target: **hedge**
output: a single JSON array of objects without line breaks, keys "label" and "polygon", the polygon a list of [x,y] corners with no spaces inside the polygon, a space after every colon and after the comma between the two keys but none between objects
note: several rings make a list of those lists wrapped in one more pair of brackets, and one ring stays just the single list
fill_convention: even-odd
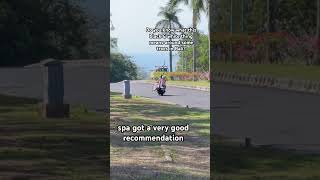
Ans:
[{"label": "hedge", "polygon": [[157,80],[159,79],[161,75],[165,75],[167,80],[179,80],[186,81],[195,79],[196,80],[210,80],[209,73],[207,72],[173,72],[154,72],[153,75],[152,79]]}]

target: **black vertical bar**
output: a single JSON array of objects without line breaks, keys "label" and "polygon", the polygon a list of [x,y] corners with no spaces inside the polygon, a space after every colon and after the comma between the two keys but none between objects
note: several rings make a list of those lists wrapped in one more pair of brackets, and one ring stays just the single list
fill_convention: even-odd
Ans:
[{"label": "black vertical bar", "polygon": [[[213,95],[214,91],[213,74],[214,69],[213,66],[213,60],[211,63],[211,59],[210,59],[210,65],[209,63],[210,69],[210,113],[210,179],[212,179],[214,175],[214,153],[213,148],[214,150],[214,143],[213,145],[214,139],[214,133],[213,129],[214,121],[214,111],[213,107],[214,107]],[[211,38],[210,41],[213,37],[214,28],[214,14],[215,4],[215,0],[208,0],[210,1],[209,12],[210,19],[209,24],[209,32],[207,32],[211,35],[210,38]],[[213,44],[211,43],[209,44],[210,52],[209,50],[210,56],[212,59],[213,56],[214,58],[213,48]]]},{"label": "black vertical bar", "polygon": [[107,105],[106,109],[107,117],[107,121],[106,125],[107,131],[107,144],[106,142],[107,147],[106,150],[107,150],[106,154],[107,154],[106,160],[107,168],[107,175],[106,179],[110,179],[110,0],[106,0],[106,17],[107,17],[106,21],[107,25],[106,40],[106,57],[105,55],[106,61],[106,70],[107,74],[106,81],[106,87],[107,91],[106,93],[107,99],[106,97]]}]

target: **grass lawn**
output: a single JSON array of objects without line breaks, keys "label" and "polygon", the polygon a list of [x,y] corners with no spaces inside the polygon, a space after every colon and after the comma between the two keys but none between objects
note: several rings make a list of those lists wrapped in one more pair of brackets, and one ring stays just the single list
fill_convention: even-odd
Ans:
[{"label": "grass lawn", "polygon": [[[111,177],[118,179],[159,179],[168,180],[191,179],[209,179],[209,151],[210,153],[209,144],[209,111],[194,109],[188,109],[170,104],[162,103],[152,100],[140,97],[135,97],[129,100],[124,100],[119,93],[111,93],[111,119],[110,123],[111,139]],[[117,126],[122,125],[142,125],[190,125],[190,131],[177,133],[185,137],[185,142],[122,142],[123,133],[117,132]],[[138,135],[162,135],[162,132],[142,132]],[[169,156],[170,161],[166,160]]]},{"label": "grass lawn", "polygon": [[320,66],[316,66],[294,65],[289,65],[267,64],[250,64],[230,63],[217,63],[213,64],[213,71],[230,72],[247,73],[251,74],[264,75],[269,75],[275,77],[281,77],[298,79],[311,80],[320,80]]},{"label": "grass lawn", "polygon": [[106,179],[106,165],[107,161],[106,152],[106,120],[105,115],[88,111],[83,107],[71,107],[71,117],[67,119],[42,119],[38,112],[38,108],[37,101],[32,99],[3,96],[0,95],[0,179],[17,179],[21,180],[42,179],[77,179],[81,180],[102,179]]},{"label": "grass lawn", "polygon": [[168,81],[167,84],[169,85],[173,85],[188,86],[192,86],[205,87],[210,88],[210,81]]},{"label": "grass lawn", "polygon": [[[160,103],[155,101],[139,97],[135,97],[130,100],[125,100],[118,94],[112,93],[111,100],[111,176],[123,179],[147,179],[151,177],[162,179],[208,179],[209,147],[209,112],[195,109],[186,109],[172,105]],[[214,141],[214,155],[212,165],[214,170],[212,179],[217,180],[314,180],[320,179],[320,155],[304,154],[291,151],[276,150],[268,147],[250,148],[244,148],[240,144],[225,138],[216,135]],[[184,124],[191,123],[192,130],[185,134],[187,141],[182,144],[176,143],[169,144],[165,143],[125,143],[121,141],[122,135],[116,132],[117,125],[162,124]],[[164,159],[166,153],[173,157],[173,162],[166,163]]]},{"label": "grass lawn", "polygon": [[270,148],[245,148],[240,146],[221,137],[216,137],[214,143],[214,164],[215,170],[213,179],[218,180],[316,180],[320,179],[320,155],[305,155],[295,152],[275,150]]},{"label": "grass lawn", "polygon": [[[169,80],[168,82],[167,80],[167,85],[171,85],[184,86],[188,86],[195,87],[195,86],[199,87],[203,87],[210,88],[210,81],[177,81]],[[146,81],[149,82],[155,83],[155,81],[151,80]]]}]

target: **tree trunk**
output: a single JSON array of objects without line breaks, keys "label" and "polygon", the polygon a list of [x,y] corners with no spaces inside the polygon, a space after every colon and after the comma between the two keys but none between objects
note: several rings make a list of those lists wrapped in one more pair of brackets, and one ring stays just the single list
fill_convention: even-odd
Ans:
[{"label": "tree trunk", "polygon": [[244,33],[244,13],[245,9],[244,6],[245,2],[244,1],[246,0],[241,0],[241,32]]},{"label": "tree trunk", "polygon": [[[230,34],[232,37],[233,31],[233,0],[230,0]],[[231,63],[233,60],[233,51],[232,38],[230,41],[229,54]]]},{"label": "tree trunk", "polygon": [[[273,32],[276,32],[275,18],[276,18],[277,0],[267,0],[267,33],[269,34]],[[273,59],[271,54],[270,56],[270,52],[272,51],[272,44],[270,44],[269,39],[269,35],[267,40],[266,47],[266,62],[269,63],[273,63]]]},{"label": "tree trunk", "polygon": [[211,63],[211,41],[210,43],[211,38],[209,37],[211,37],[210,24],[211,24],[210,21],[211,21],[210,12],[209,13],[208,19],[209,17],[208,24],[208,71],[210,74],[211,67],[210,69]]},{"label": "tree trunk", "polygon": [[270,49],[269,51],[270,48],[269,45],[270,47],[269,42],[269,36],[268,36],[270,32],[270,0],[267,0],[267,35],[266,50],[266,63],[270,63],[271,62],[269,53]]},{"label": "tree trunk", "polygon": [[[172,46],[173,45],[169,44],[169,58],[170,68],[170,72],[173,72],[172,65],[172,49],[171,51]],[[171,29],[172,28],[171,23],[171,21],[169,26],[171,26],[169,28]],[[171,42],[171,40],[173,39],[169,38],[169,42]],[[172,35],[172,33],[169,34]]]},{"label": "tree trunk", "polygon": [[[195,72],[197,71],[196,68],[197,51],[196,47],[197,45],[197,33],[195,32],[193,32],[193,72]],[[194,9],[193,11],[193,28],[195,29],[197,28],[196,15]]]},{"label": "tree trunk", "polygon": [[315,58],[314,61],[314,63],[317,63],[315,64],[320,65],[320,56],[319,45],[320,29],[320,0],[317,0],[317,15],[316,30],[316,38],[317,42],[316,46],[316,50],[314,58]]},{"label": "tree trunk", "polygon": [[212,1],[214,0],[209,0],[208,3],[208,13],[207,11],[208,15],[208,71],[211,76],[211,37],[210,39],[212,31],[211,30],[211,22],[213,19],[211,16],[211,14],[213,14],[211,10],[212,10],[212,5],[213,7]]}]

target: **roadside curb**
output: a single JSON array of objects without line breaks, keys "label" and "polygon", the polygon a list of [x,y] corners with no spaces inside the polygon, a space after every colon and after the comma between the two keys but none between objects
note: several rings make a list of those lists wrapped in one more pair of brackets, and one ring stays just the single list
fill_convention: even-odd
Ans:
[{"label": "roadside curb", "polygon": [[210,88],[195,86],[185,86],[173,85],[169,85],[172,87],[182,88],[186,89],[190,89],[204,91],[209,92],[210,90]]},{"label": "roadside curb", "polygon": [[[181,88],[188,89],[197,90],[209,92],[210,90],[210,88],[197,86],[189,86],[175,85],[168,85],[171,87]],[[155,83],[143,81],[140,81],[140,83],[153,84]]]},{"label": "roadside curb", "polygon": [[283,78],[276,78],[271,76],[265,75],[257,75],[241,73],[225,72],[214,72],[213,75],[213,81],[216,82],[222,82],[236,84],[247,85],[255,87],[267,87],[293,91],[300,92],[310,93],[315,94],[319,94],[320,96],[320,81],[301,80],[297,79]]}]

